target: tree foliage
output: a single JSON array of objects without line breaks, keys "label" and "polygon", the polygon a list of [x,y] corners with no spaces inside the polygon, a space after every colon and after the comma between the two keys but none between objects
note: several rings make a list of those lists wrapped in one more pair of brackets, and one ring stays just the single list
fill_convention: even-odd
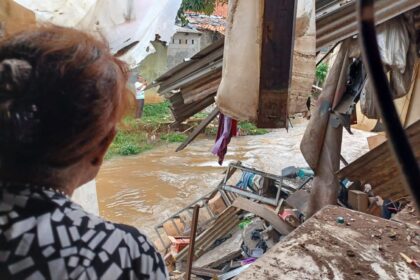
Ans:
[{"label": "tree foliage", "polygon": [[180,21],[181,25],[186,25],[188,22],[185,16],[185,12],[188,11],[192,11],[207,14],[205,15],[210,15],[212,14],[219,3],[226,4],[227,4],[228,0],[182,0],[181,6],[178,12],[178,20]]},{"label": "tree foliage", "polygon": [[326,78],[328,71],[328,65],[324,63],[320,63],[316,68],[316,78],[318,82],[319,85],[322,85],[324,82]]}]

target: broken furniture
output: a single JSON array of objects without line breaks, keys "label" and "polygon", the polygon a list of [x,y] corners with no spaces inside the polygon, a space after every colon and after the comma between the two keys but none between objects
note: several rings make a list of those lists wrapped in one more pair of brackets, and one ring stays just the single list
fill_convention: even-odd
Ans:
[{"label": "broken furniture", "polygon": [[[271,174],[257,170],[253,168],[247,167],[243,165],[239,162],[229,164],[228,170],[220,188],[226,192],[230,192],[268,204],[277,207],[281,199],[281,193],[290,194],[297,190],[291,186],[287,185],[283,183],[283,177]],[[252,190],[248,187],[249,188],[240,188],[229,183],[230,175],[228,178],[228,174],[232,174],[236,172],[238,169],[243,173],[245,172],[256,175],[261,176],[262,180],[262,184],[263,191],[268,191],[274,195],[274,197],[267,197],[267,195],[263,195],[258,193],[256,189]],[[268,187],[271,190],[267,190]]]},{"label": "broken furniture", "polygon": [[168,238],[168,236],[185,236],[189,231],[188,226],[183,226],[183,219],[192,219],[194,206],[199,205],[200,207],[205,209],[205,211],[200,211],[198,226],[198,232],[201,233],[204,229],[209,227],[222,213],[227,207],[231,205],[236,198],[238,194],[226,192],[221,188],[225,180],[227,180],[235,173],[236,169],[227,170],[224,178],[215,189],[183,208],[155,226],[155,231],[164,250],[167,250],[172,244]]},{"label": "broken furniture", "polygon": [[[288,222],[288,214],[299,210],[290,209],[288,213],[284,210],[290,204],[286,201],[299,188],[285,184],[282,177],[264,172],[245,166],[240,162],[230,164],[217,188],[171,216],[155,227],[157,233],[162,246],[167,253],[170,246],[172,250],[164,257],[172,271],[177,270],[184,271],[187,257],[187,252],[191,251],[192,268],[191,273],[198,276],[211,277],[216,276],[220,279],[227,279],[238,274],[278,242],[281,236],[286,236],[302,222],[298,219],[293,225]],[[194,251],[191,250],[191,238],[186,237],[191,234],[191,224],[192,208],[202,207],[198,220],[197,234],[194,240]],[[299,189],[300,197],[305,199],[304,190]]]}]

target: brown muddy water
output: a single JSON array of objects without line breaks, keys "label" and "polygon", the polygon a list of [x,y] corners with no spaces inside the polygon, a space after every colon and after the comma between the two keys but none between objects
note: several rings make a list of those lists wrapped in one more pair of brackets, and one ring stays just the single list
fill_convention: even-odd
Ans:
[{"label": "brown muddy water", "polygon": [[[217,158],[209,153],[214,141],[204,139],[195,141],[184,151],[175,154],[176,144],[167,145],[137,156],[116,158],[104,164],[97,179],[97,189],[101,216],[111,221],[133,225],[153,238],[156,236],[153,229],[155,225],[176,211],[184,207],[217,186],[223,177],[222,173],[230,161],[240,160],[245,164],[264,171],[280,175],[282,169],[288,166],[307,166],[299,150],[299,146],[306,124],[302,123],[296,125],[287,132],[285,129],[277,130],[261,136],[246,136],[234,138],[229,146],[224,165],[220,167],[217,163]],[[373,134],[359,131],[355,131],[353,137],[344,131],[343,148],[342,154],[349,161],[356,159],[368,150],[366,137]]]}]

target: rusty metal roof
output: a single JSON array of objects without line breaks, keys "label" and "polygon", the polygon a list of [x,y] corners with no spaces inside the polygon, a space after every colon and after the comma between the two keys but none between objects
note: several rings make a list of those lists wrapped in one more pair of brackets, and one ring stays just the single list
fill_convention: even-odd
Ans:
[{"label": "rusty metal roof", "polygon": [[[324,4],[323,6],[317,7],[317,17],[316,21],[317,37],[317,50],[330,46],[354,35],[358,33],[357,28],[356,1],[352,0],[350,1],[317,1],[317,4]],[[375,8],[376,24],[379,24],[420,6],[420,0],[379,0],[375,2]]]}]

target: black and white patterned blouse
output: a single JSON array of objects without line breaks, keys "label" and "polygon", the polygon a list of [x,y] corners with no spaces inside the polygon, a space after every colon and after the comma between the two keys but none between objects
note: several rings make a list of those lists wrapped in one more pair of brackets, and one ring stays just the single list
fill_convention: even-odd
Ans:
[{"label": "black and white patterned blouse", "polygon": [[78,205],[74,203],[66,196],[54,191],[38,188],[19,186],[4,186],[0,187],[0,279],[125,279],[167,279],[167,273],[162,257],[137,229],[125,225],[113,224],[86,212]]}]

